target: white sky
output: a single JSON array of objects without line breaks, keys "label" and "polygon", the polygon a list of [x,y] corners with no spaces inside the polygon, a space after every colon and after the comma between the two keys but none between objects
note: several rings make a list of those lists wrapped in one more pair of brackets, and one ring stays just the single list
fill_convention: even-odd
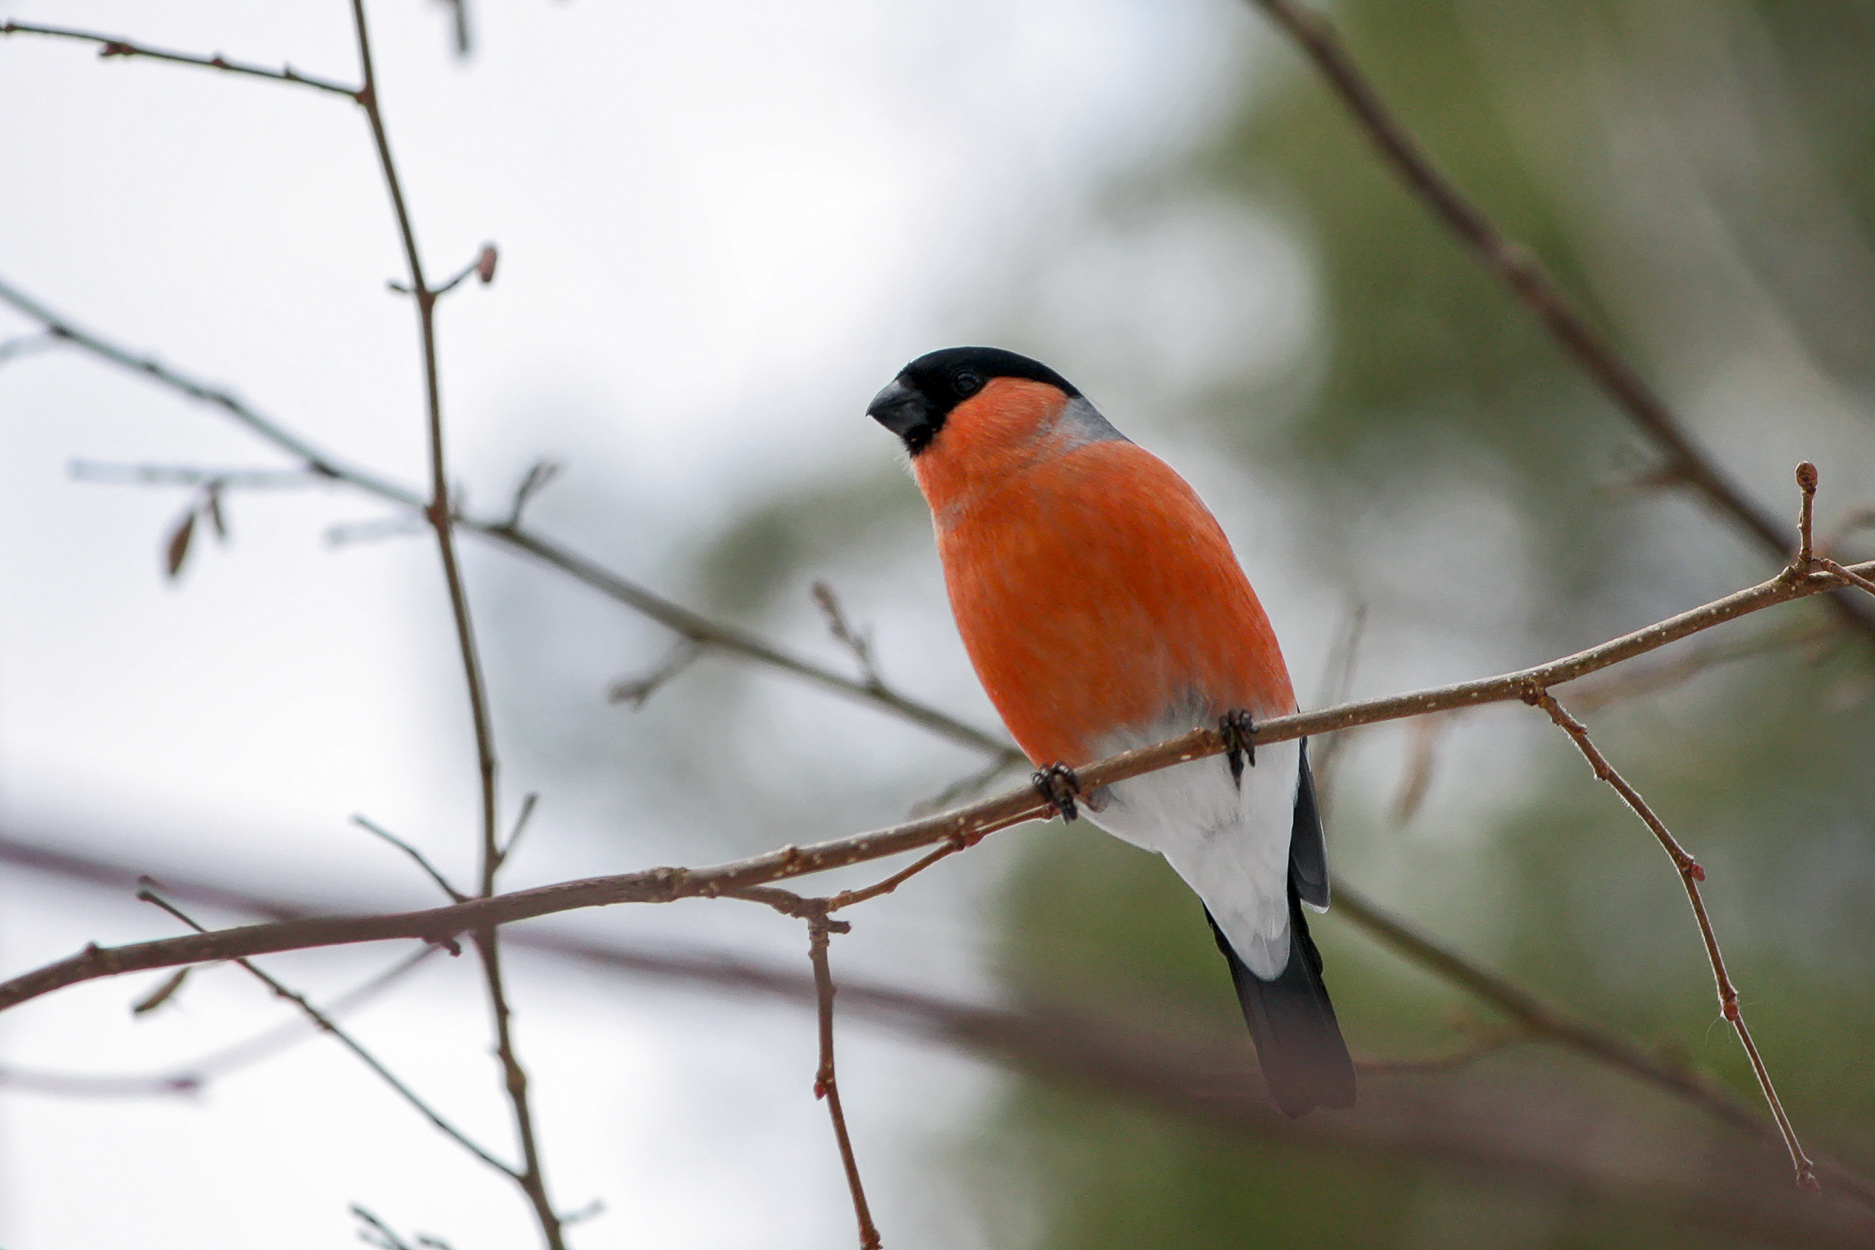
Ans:
[{"label": "white sky", "polygon": [[[642,533],[581,535],[595,555],[642,575],[748,493],[807,471],[891,454],[858,415],[870,393],[915,353],[999,331],[1009,284],[1115,174],[1188,141],[1235,88],[1253,31],[1243,13],[1197,0],[979,0],[477,4],[478,55],[465,66],[450,58],[442,6],[406,0],[373,6],[383,100],[432,275],[448,274],[492,238],[503,255],[497,283],[451,295],[442,319],[452,463],[476,502],[500,500],[534,455],[565,455],[585,496],[608,494],[581,466],[627,465],[630,512],[658,523]],[[69,460],[260,466],[278,461],[225,419],[62,349],[0,365],[0,820],[14,834],[74,834],[113,857],[303,886],[372,880],[419,902],[402,864],[343,823],[367,811],[461,868],[473,816],[469,747],[432,549],[418,541],[327,549],[323,528],[383,511],[337,490],[233,500],[233,547],[200,546],[178,585],[162,580],[157,555],[180,494],[72,483]],[[99,61],[88,48],[17,36],[0,42],[0,274],[96,331],[238,392],[349,459],[416,483],[423,449],[410,309],[383,289],[401,263],[363,118],[342,99],[153,62]],[[336,1046],[316,1041],[191,1101],[93,1102],[0,1092],[0,1245],[8,1250],[169,1245],[198,1249],[351,1245],[350,1201],[467,1250],[533,1241],[519,1198],[400,1106]],[[849,1238],[850,1216],[822,1108],[808,1096],[813,1040],[806,1018],[556,972],[516,955],[513,976],[556,1194],[569,1210],[599,1196],[610,1212],[576,1231],[577,1245],[826,1246]],[[962,1061],[852,1029],[843,1075],[876,1206],[889,1232],[942,1228],[941,1156],[991,1085]],[[192,982],[179,1007],[133,1026],[125,1007],[142,983],[86,986],[0,1020],[0,1057],[22,1066],[85,1072],[151,1071],[267,1025],[283,1010],[231,970]],[[72,25],[349,80],[355,72],[345,7],[13,1],[0,17]],[[469,968],[441,961],[357,1021],[385,1058],[504,1153],[508,1138]],[[0,964],[20,970],[78,947],[173,932],[147,909],[27,878],[0,883]],[[288,979],[325,994],[364,978],[389,956],[376,951],[274,961]],[[779,922],[741,915],[724,932],[792,951],[800,936]],[[930,959],[939,974],[969,983],[968,955]],[[562,868],[543,831],[536,876]],[[0,341],[31,327],[0,310]],[[938,915],[969,907],[932,887]]]}]

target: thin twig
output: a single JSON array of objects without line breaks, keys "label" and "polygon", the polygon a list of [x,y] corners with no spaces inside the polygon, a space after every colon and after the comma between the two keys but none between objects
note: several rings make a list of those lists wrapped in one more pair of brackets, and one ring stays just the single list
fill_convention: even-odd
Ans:
[{"label": "thin twig", "polygon": [[57,345],[59,340],[57,335],[45,330],[18,336],[0,342],[0,363]]},{"label": "thin twig", "polygon": [[[1351,694],[1368,613],[1366,604],[1357,602],[1345,614],[1325,665],[1318,703],[1329,704],[1344,702]],[[1318,803],[1327,804],[1332,801],[1333,781],[1337,761],[1349,735],[1345,732],[1336,732],[1317,739],[1310,745],[1314,748],[1310,762],[1317,788]]]},{"label": "thin twig", "polygon": [[[1381,100],[1328,21],[1294,0],[1251,0],[1300,46],[1385,160],[1410,188],[1533,313],[1564,350],[1663,452],[1674,477],[1692,487],[1781,562],[1788,550],[1784,524],[1743,491],[1693,438],[1665,401],[1585,318],[1533,253],[1508,236],[1437,167],[1420,143]],[[1845,619],[1875,638],[1875,617],[1854,600],[1834,595],[1829,601]]]},{"label": "thin twig", "polygon": [[1637,696],[1656,693],[1681,684],[1717,666],[1844,636],[1838,622],[1826,621],[1802,623],[1793,628],[1766,629],[1754,637],[1719,641],[1701,646],[1678,660],[1617,671],[1605,679],[1584,685],[1572,694],[1572,705],[1578,712],[1593,711]]},{"label": "thin twig", "polygon": [[[200,1093],[212,1080],[254,1066],[321,1032],[308,1020],[294,1019],[179,1065],[169,1072],[150,1075],[118,1074],[87,1074],[11,1068],[0,1069],[0,1085],[81,1097],[115,1098],[160,1095],[192,1095]],[[445,947],[426,945],[401,958],[383,972],[321,1006],[321,1012],[335,1021],[381,994]],[[202,892],[198,885],[167,878],[163,887],[171,896]],[[225,905],[234,900],[219,898],[216,905]]]},{"label": "thin twig", "polygon": [[858,664],[865,683],[871,689],[883,688],[884,684],[876,667],[870,639],[867,634],[852,627],[832,586],[824,580],[815,580],[811,589],[813,598],[822,613],[832,637],[852,653]]},{"label": "thin twig", "polygon": [[642,709],[649,699],[669,682],[687,670],[703,653],[703,646],[690,638],[678,638],[656,664],[638,676],[617,681],[608,689],[608,701],[616,703],[630,703],[634,710]]},{"label": "thin twig", "polygon": [[1821,1192],[1812,1162],[1804,1152],[1746,1024],[1698,885],[1706,875],[1636,790],[1616,771],[1592,740],[1585,725],[1570,715],[1546,689],[1528,695],[1528,701],[1544,710],[1572,739],[1599,778],[1608,783],[1646,824],[1675,864],[1697,922],[1715,979],[1722,1014],[1734,1027],[1789,1153],[1798,1185],[1812,1192]]},{"label": "thin twig", "polygon": [[951,855],[965,849],[967,845],[964,840],[958,839],[943,844],[907,867],[870,886],[856,890],[842,891],[826,900],[826,911],[839,910],[892,893],[902,884]]},{"label": "thin twig", "polygon": [[524,510],[534,497],[546,488],[561,473],[561,467],[557,462],[543,459],[532,463],[515,488],[510,509],[505,524],[511,528],[520,525]]},{"label": "thin twig", "polygon": [[225,469],[147,464],[122,464],[74,459],[67,468],[76,481],[111,484],[201,487],[210,485],[225,489],[297,489],[317,485],[330,485],[330,479],[304,468],[278,469]]},{"label": "thin twig", "polygon": [[[888,688],[874,687],[792,654],[749,631],[702,616],[538,534],[508,521],[458,516],[456,528],[555,569],[698,644],[795,675],[828,690],[890,712],[951,741],[1019,765],[1027,762],[1006,740]],[[0,300],[44,325],[59,338],[139,376],[218,409],[266,441],[302,461],[309,472],[350,486],[425,516],[429,503],[415,490],[335,457],[224,388],[191,377],[84,329],[1,279]]]},{"label": "thin twig", "polygon": [[208,56],[158,49],[119,38],[83,30],[45,25],[8,21],[0,25],[0,35],[29,34],[84,42],[100,45],[100,57],[140,57],[205,68],[303,86],[356,99],[360,90],[338,82],[300,73],[288,65],[278,69],[230,60],[218,54]]},{"label": "thin twig", "polygon": [[[278,997],[292,1003],[321,1030],[329,1034],[351,1051],[410,1105],[439,1129],[490,1167],[518,1180],[519,1174],[453,1125],[419,1096],[360,1043],[303,995],[290,989],[246,958],[235,957],[233,961],[264,984]],[[209,931],[147,886],[138,892],[139,899],[157,906],[201,935]]]},{"label": "thin twig", "polygon": [[[746,859],[697,868],[663,868],[564,882],[417,912],[304,918],[112,948],[93,947],[0,984],[0,1011],[69,985],[128,972],[296,949],[406,938],[431,941],[483,928],[588,907],[723,895],[959,839],[970,841],[1054,812],[1033,786],[1027,785],[958,810],[806,847],[788,846]],[[1835,574],[1787,574],[1550,663],[1493,677],[1259,721],[1252,738],[1258,746],[1352,726],[1402,719],[1448,709],[1524,699],[1531,690],[1552,688],[1740,617],[1843,585]],[[1084,790],[1092,790],[1228,749],[1217,729],[1204,727],[1153,745],[1109,757],[1075,770]],[[1849,569],[1864,576],[1875,572],[1875,561]]]},{"label": "thin twig", "polygon": [[505,863],[511,855],[529,826],[539,800],[539,793],[530,792],[525,795],[509,836],[500,849],[497,858],[497,868]]},{"label": "thin twig", "polygon": [[455,888],[439,870],[414,846],[386,830],[362,815],[354,813],[352,820],[356,824],[402,851],[418,865],[443,892],[455,902],[463,902],[469,897]]},{"label": "thin twig", "polygon": [[[1772,1143],[1779,1140],[1774,1126],[1725,1091],[1602,1028],[1567,1016],[1514,984],[1486,970],[1374,904],[1352,886],[1337,883],[1336,913],[1420,968],[1495,1008],[1537,1040],[1571,1049],[1593,1063],[1620,1071],[1711,1114],[1727,1125]],[[718,990],[765,994],[814,1007],[816,998],[812,977],[715,953],[632,949],[535,925],[511,931],[509,943],[616,974],[654,977]],[[988,1010],[902,988],[846,981],[841,987],[846,1003],[884,1026],[941,1036],[953,1044],[1047,1069],[1059,1029],[1039,1026],[998,1033],[1001,1042],[990,1042]],[[124,865],[0,836],[0,863],[85,883],[116,893],[136,882],[137,873]],[[164,881],[168,894],[252,916],[292,919],[343,910],[329,902],[275,897],[169,873]],[[1818,1169],[1830,1185],[1875,1209],[1875,1185],[1819,1156]],[[1121,1033],[1118,1022],[1087,1022],[1079,1032],[1086,1036]],[[1178,1113],[1203,1119],[1213,1101],[1175,1105]]]},{"label": "thin twig", "polygon": [[[413,224],[391,149],[373,62],[364,0],[351,0],[363,88],[356,97],[367,116],[406,261],[410,289],[417,311],[425,384],[425,408],[431,494],[424,512],[434,531],[452,614],[475,740],[481,799],[481,857],[479,897],[492,898],[501,862],[496,750],[484,678],[465,586],[455,548],[453,515],[447,471],[435,318],[437,292],[428,285]],[[511,1012],[502,975],[497,928],[479,926],[472,935],[481,962],[505,1086],[522,1155],[522,1168],[511,1171],[533,1208],[548,1250],[564,1250],[563,1227],[549,1194],[530,1104],[527,1075],[514,1044]],[[492,259],[485,262],[492,278]]]},{"label": "thin twig", "polygon": [[814,973],[818,1010],[819,1060],[814,1087],[815,1096],[826,1101],[854,1208],[861,1250],[879,1250],[882,1240],[870,1214],[844,1114],[835,1069],[833,997],[836,991],[832,980],[828,952],[831,932],[848,928],[843,922],[829,921],[824,912],[809,919],[810,955]]}]

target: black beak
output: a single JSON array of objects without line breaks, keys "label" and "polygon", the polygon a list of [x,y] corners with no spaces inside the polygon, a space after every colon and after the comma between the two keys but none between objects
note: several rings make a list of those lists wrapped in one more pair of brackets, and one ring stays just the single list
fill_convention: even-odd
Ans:
[{"label": "black beak", "polygon": [[918,436],[931,426],[931,411],[927,400],[900,377],[879,392],[868,407],[868,415],[896,434],[909,445],[921,441]]}]

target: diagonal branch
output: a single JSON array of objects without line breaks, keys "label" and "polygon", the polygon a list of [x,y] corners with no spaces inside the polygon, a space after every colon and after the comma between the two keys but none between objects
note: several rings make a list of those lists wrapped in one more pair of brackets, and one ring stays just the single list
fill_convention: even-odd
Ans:
[{"label": "diagonal branch", "polygon": [[219,54],[206,56],[160,49],[119,38],[77,29],[37,24],[8,21],[0,25],[0,35],[28,34],[77,41],[99,45],[101,58],[144,58],[204,68],[302,86],[355,99],[359,98],[359,89],[335,81],[300,73],[288,65],[278,69],[230,60]]},{"label": "diagonal branch", "polygon": [[[1788,558],[1788,532],[1780,519],[1749,497],[1693,438],[1666,402],[1586,319],[1535,255],[1508,236],[1440,170],[1421,144],[1387,106],[1354,61],[1331,24],[1295,0],[1251,0],[1299,45],[1384,159],[1415,194],[1519,298],[1561,347],[1661,450],[1672,478],[1691,487],[1778,560]],[[1832,595],[1831,602],[1842,617],[1875,639],[1875,618],[1861,601]]]},{"label": "diagonal branch", "polygon": [[[410,1105],[440,1130],[488,1166],[518,1180],[518,1173],[452,1124],[418,1095],[359,1042],[335,1023],[331,1016],[317,1008],[303,995],[290,989],[249,960],[237,957],[233,961],[269,988],[276,996],[293,1004],[315,1025],[345,1046]],[[146,887],[139,891],[138,898],[160,908],[199,933],[207,932],[193,919]]]},{"label": "diagonal branch", "polygon": [[[456,528],[555,569],[664,626],[691,642],[790,673],[822,688],[887,711],[955,743],[1015,764],[1027,762],[1007,741],[884,686],[876,686],[799,657],[746,630],[702,616],[516,523],[511,517],[495,520],[456,516]],[[422,495],[408,487],[334,456],[226,389],[192,377],[83,328],[1,279],[0,300],[45,326],[54,337],[196,401],[213,406],[266,441],[301,462],[311,474],[348,485],[415,513],[427,514],[428,505]]]},{"label": "diagonal branch", "polygon": [[1585,725],[1570,715],[1546,689],[1529,696],[1527,701],[1541,708],[1573,740],[1598,778],[1608,783],[1645,823],[1675,864],[1694,914],[1711,964],[1723,1017],[1731,1023],[1746,1054],[1791,1159],[1798,1185],[1816,1193],[1819,1189],[1812,1161],[1805,1153],[1778,1096],[1768,1070],[1750,1034],[1698,885],[1706,874],[1679,843],[1634,787],[1613,767],[1592,740]]},{"label": "diagonal branch", "polygon": [[[714,897],[955,840],[974,841],[987,834],[1051,814],[1052,809],[1030,785],[958,810],[806,847],[787,846],[752,858],[699,868],[662,867],[624,874],[570,881],[427,910],[392,914],[304,918],[112,948],[91,945],[78,954],[0,984],[0,1011],[69,985],[127,972],[295,949],[409,938],[430,941],[564,911],[626,903],[664,903],[681,898]],[[1551,663],[1493,677],[1260,721],[1252,738],[1262,744],[1457,708],[1524,699],[1534,691],[1555,687],[1753,612],[1834,589],[1843,583],[1833,573],[1789,573]],[[1221,734],[1207,726],[1154,745],[1108,757],[1077,771],[1087,791],[1227,750]],[[1849,570],[1864,576],[1875,573],[1875,561]]]},{"label": "diagonal branch", "polygon": [[[1764,1141],[1777,1142],[1776,1130],[1727,1092],[1614,1033],[1571,1016],[1510,981],[1483,968],[1365,898],[1345,883],[1337,887],[1336,912],[1407,960],[1501,1012],[1528,1037],[1574,1051],[1593,1063],[1619,1071],[1707,1112],[1726,1125]],[[723,992],[758,993],[812,1006],[817,998],[811,977],[712,953],[631,949],[540,926],[525,926],[511,932],[509,944],[623,975],[664,979]],[[890,985],[847,981],[841,987],[849,1006],[880,1025],[913,1033],[933,1033],[950,1044],[1060,1075],[1059,1029],[1027,1028],[993,1042],[984,1030],[991,1016],[985,1009]],[[115,893],[134,886],[139,874],[125,865],[0,836],[0,863],[97,886]],[[257,916],[294,919],[334,911],[330,902],[272,897],[165,871],[165,890],[174,897]],[[1825,1157],[1817,1157],[1818,1173],[1831,1185],[1875,1210],[1875,1185]],[[1117,1051],[1123,1026],[1110,1021],[1084,1021],[1078,1034],[1091,1044]],[[1128,1092],[1150,1094],[1162,1078],[1141,1074],[1117,1084]],[[1168,1109],[1203,1121],[1209,1104],[1172,1103]],[[1175,1061],[1160,1053],[1160,1063],[1168,1067]]]}]

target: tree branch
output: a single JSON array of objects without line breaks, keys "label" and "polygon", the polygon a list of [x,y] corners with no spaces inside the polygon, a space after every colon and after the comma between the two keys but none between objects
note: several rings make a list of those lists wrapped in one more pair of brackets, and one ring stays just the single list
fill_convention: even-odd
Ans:
[{"label": "tree branch", "polygon": [[[493,897],[502,860],[496,750],[481,661],[454,539],[455,517],[449,494],[435,317],[439,292],[430,288],[384,120],[378,82],[374,69],[364,0],[351,0],[363,86],[355,98],[366,113],[405,256],[410,292],[417,309],[425,385],[425,406],[431,494],[424,512],[433,530],[448,593],[475,740],[481,799],[480,898]],[[564,1250],[564,1231],[549,1195],[529,1099],[528,1078],[514,1045],[511,1010],[502,974],[497,930],[493,925],[476,928],[472,935],[482,967],[504,1082],[522,1154],[522,1168],[509,1170],[532,1205],[548,1250]],[[471,266],[442,289],[447,291],[472,269],[482,268],[492,278],[495,253],[486,247],[478,266]]]},{"label": "tree branch", "polygon": [[1589,736],[1587,727],[1570,715],[1553,696],[1544,690],[1527,700],[1542,709],[1574,742],[1599,778],[1609,784],[1652,831],[1676,867],[1697,922],[1714,975],[1722,1014],[1732,1025],[1749,1060],[1761,1090],[1788,1151],[1798,1185],[1813,1192],[1820,1190],[1811,1159],[1805,1154],[1747,1026],[1698,885],[1705,879],[1705,872],[1683,848],[1631,784],[1616,771]]},{"label": "tree branch", "polygon": [[829,920],[824,905],[817,915],[809,916],[810,954],[816,995],[819,1045],[819,1060],[813,1089],[816,1098],[826,1100],[855,1214],[861,1250],[880,1250],[881,1237],[874,1224],[865,1195],[843,1110],[835,1066],[833,1001],[835,992],[828,955],[831,932],[846,931],[848,926],[843,922]]},{"label": "tree branch", "polygon": [[[301,994],[290,989],[248,959],[235,957],[234,962],[269,988],[275,996],[293,1004],[315,1025],[347,1048],[410,1105],[440,1130],[488,1166],[514,1179],[519,1179],[518,1173],[452,1124],[418,1095],[359,1042]],[[160,908],[200,934],[208,932],[186,914],[148,888],[139,890],[138,898]]]},{"label": "tree branch", "polygon": [[[1690,486],[1780,562],[1789,556],[1789,534],[1781,520],[1747,495],[1699,445],[1664,400],[1578,310],[1535,255],[1507,235],[1440,170],[1415,137],[1380,98],[1328,21],[1293,0],[1250,0],[1300,47],[1387,163],[1404,183],[1523,303],[1564,350],[1665,455],[1673,478]],[[1844,619],[1875,640],[1875,616],[1858,600],[1832,595],[1830,602]]]},{"label": "tree branch", "polygon": [[82,30],[38,24],[8,21],[0,25],[0,35],[29,34],[101,45],[99,55],[103,58],[145,58],[204,68],[302,86],[329,93],[341,95],[357,100],[361,90],[338,82],[300,73],[288,65],[278,69],[230,60],[218,54],[208,56],[158,49],[119,38]]},{"label": "tree branch", "polygon": [[[514,522],[512,518],[492,520],[457,515],[456,528],[547,565],[668,628],[692,642],[787,672],[828,690],[887,711],[951,741],[1019,765],[1027,762],[1007,741],[891,689],[855,679],[792,654],[743,629],[704,617]],[[300,461],[310,473],[345,484],[416,513],[427,514],[429,504],[412,489],[335,457],[227,390],[189,376],[85,330],[7,282],[0,280],[0,300],[45,326],[57,338],[196,401],[216,407],[266,441]]]},{"label": "tree branch", "polygon": [[[1593,1063],[1619,1071],[1708,1112],[1724,1124],[1767,1142],[1777,1142],[1776,1130],[1731,1095],[1614,1033],[1570,1016],[1413,928],[1344,882],[1337,884],[1336,912],[1412,963],[1497,1010],[1532,1039],[1569,1049]],[[848,982],[841,987],[849,1009],[887,1028],[935,1034],[948,1043],[1058,1075],[1081,1071],[1059,1045],[1062,1029],[1045,1027],[1036,1012],[1006,1014],[889,985]],[[713,953],[629,949],[542,927],[524,926],[510,933],[509,944],[615,973],[658,978],[725,991],[763,994],[810,1007],[817,1002],[813,978]],[[0,836],[0,862],[116,891],[134,887],[138,873],[118,864]],[[329,902],[268,897],[165,871],[165,888],[174,896],[264,917],[297,918],[337,911]],[[1166,1067],[1155,1074],[1102,1078],[1132,1095],[1155,1099],[1168,1087],[1167,1075],[1176,1065],[1177,1046],[1165,1051],[1149,1048]],[[1120,1022],[1082,1019],[1072,1032],[1082,1043],[1109,1055],[1126,1052]],[[1828,1183],[1875,1210],[1875,1185],[1819,1155],[1816,1166]],[[1161,1105],[1186,1118],[1212,1119],[1215,1104],[1174,1099]]]},{"label": "tree branch", "polygon": [[[72,984],[134,971],[295,949],[397,939],[437,940],[478,929],[588,907],[729,895],[757,886],[894,855],[945,841],[976,839],[1025,821],[1046,817],[1052,810],[1032,786],[1026,786],[958,810],[807,847],[787,846],[752,858],[699,868],[660,867],[631,873],[564,882],[428,910],[393,914],[304,918],[112,948],[89,946],[78,954],[0,984],[0,1011]],[[1815,572],[1786,574],[1556,661],[1503,675],[1260,721],[1252,738],[1258,745],[1450,709],[1523,699],[1753,612],[1834,589],[1843,583],[1834,574]],[[1090,790],[1226,750],[1218,731],[1206,726],[1158,744],[1115,755],[1077,770],[1082,788]],[[1874,561],[1850,569],[1860,575],[1875,573]]]}]

